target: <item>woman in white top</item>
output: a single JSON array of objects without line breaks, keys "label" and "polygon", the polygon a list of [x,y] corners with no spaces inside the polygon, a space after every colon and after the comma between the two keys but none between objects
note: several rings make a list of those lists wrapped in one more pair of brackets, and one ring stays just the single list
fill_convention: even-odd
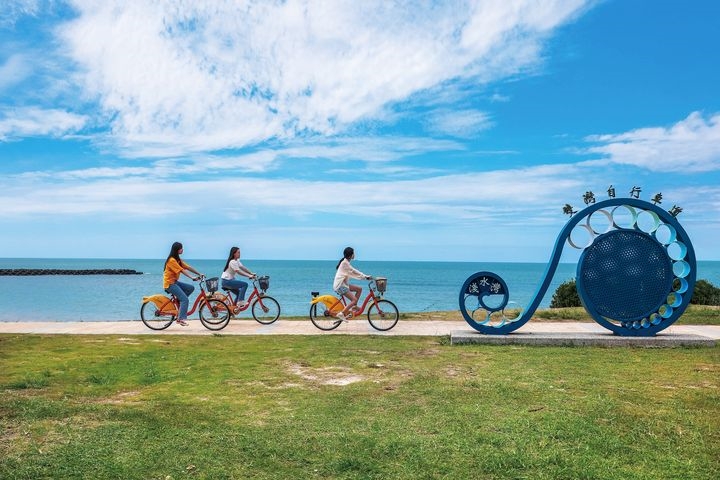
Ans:
[{"label": "woman in white top", "polygon": [[244,299],[246,291],[248,287],[248,283],[244,281],[235,279],[236,274],[253,279],[256,275],[244,266],[240,261],[240,248],[235,246],[230,249],[228,258],[223,272],[221,276],[221,284],[222,288],[230,290],[236,294],[235,304],[239,307],[244,307],[247,303]]},{"label": "woman in white top", "polygon": [[343,321],[347,321],[345,316],[349,310],[356,306],[361,296],[362,290],[360,286],[349,284],[349,278],[362,279],[370,279],[371,277],[354,268],[349,262],[355,258],[353,247],[346,247],[343,253],[343,257],[336,267],[336,273],[333,285],[333,290],[340,296],[344,296],[350,301],[342,311],[336,316]]}]

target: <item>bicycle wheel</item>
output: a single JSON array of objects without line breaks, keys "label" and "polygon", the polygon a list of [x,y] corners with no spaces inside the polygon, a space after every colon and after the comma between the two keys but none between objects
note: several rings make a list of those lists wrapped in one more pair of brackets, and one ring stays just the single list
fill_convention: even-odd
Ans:
[{"label": "bicycle wheel", "polygon": [[313,324],[319,329],[327,331],[335,329],[340,325],[341,321],[332,315],[325,304],[321,302],[319,302],[310,306],[310,318]]},{"label": "bicycle wheel", "polygon": [[376,329],[376,330],[385,331],[389,330],[395,326],[399,319],[399,312],[395,304],[388,300],[380,299],[370,306],[367,314],[368,320],[372,327]]},{"label": "bicycle wheel", "polygon": [[258,322],[262,324],[271,324],[279,318],[280,312],[280,305],[273,297],[263,296],[258,298],[253,302],[251,310],[253,318]]},{"label": "bicycle wheel", "polygon": [[229,323],[230,317],[230,311],[226,304],[220,300],[214,299],[208,299],[203,302],[199,311],[199,316],[202,324],[209,330],[221,330]]},{"label": "bicycle wheel", "polygon": [[140,311],[141,320],[147,327],[153,330],[162,330],[168,328],[175,320],[175,314],[161,312],[157,305],[151,301],[149,301],[142,304]]}]

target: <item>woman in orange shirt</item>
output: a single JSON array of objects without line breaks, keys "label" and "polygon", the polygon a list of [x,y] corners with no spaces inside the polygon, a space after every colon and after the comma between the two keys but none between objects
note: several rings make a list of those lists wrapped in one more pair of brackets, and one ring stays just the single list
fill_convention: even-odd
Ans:
[{"label": "woman in orange shirt", "polygon": [[[179,301],[180,306],[176,322],[183,326],[187,326],[187,312],[189,304],[189,296],[194,290],[194,286],[179,281],[179,277],[181,273],[194,280],[198,280],[202,274],[186,263],[181,260],[180,256],[183,252],[183,246],[180,242],[176,242],[172,245],[170,253],[165,262],[163,278],[163,287],[167,293],[174,295]],[[199,277],[193,277],[189,272],[195,273]]]}]

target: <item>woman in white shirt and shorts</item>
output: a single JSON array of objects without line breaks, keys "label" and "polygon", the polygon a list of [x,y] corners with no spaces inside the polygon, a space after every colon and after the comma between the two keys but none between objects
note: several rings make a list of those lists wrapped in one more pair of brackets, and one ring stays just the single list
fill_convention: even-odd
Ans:
[{"label": "woman in white shirt and shorts", "polygon": [[236,280],[236,275],[247,277],[251,279],[257,276],[244,266],[240,261],[240,248],[235,246],[230,249],[228,259],[221,277],[221,284],[222,288],[230,290],[236,294],[235,304],[239,307],[243,307],[248,303],[244,300],[246,291],[248,287],[248,283],[241,280]]},{"label": "woman in white shirt and shorts", "polygon": [[339,296],[343,296],[350,301],[342,311],[336,317],[343,321],[347,321],[345,316],[349,310],[356,306],[361,296],[362,291],[362,287],[355,285],[349,285],[349,278],[362,279],[370,279],[371,277],[354,268],[349,262],[355,258],[353,247],[346,247],[343,252],[343,257],[336,267],[336,273],[333,285],[333,289]]}]

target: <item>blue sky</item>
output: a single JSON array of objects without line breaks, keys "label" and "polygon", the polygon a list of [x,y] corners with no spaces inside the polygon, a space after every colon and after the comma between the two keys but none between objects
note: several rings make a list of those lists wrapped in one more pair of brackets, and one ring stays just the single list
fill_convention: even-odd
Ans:
[{"label": "blue sky", "polygon": [[184,242],[186,258],[224,258],[230,246],[238,244],[249,259],[336,259],[347,244],[355,247],[360,260],[546,261],[567,218],[561,211],[566,202],[581,208],[583,194],[590,189],[601,200],[611,184],[622,197],[639,185],[646,200],[661,192],[664,206],[681,205],[680,221],[689,234],[699,260],[720,260],[720,60],[720,1],[666,1],[505,0],[501,1],[263,1],[3,1],[0,16],[0,257],[163,258],[174,240]]}]

